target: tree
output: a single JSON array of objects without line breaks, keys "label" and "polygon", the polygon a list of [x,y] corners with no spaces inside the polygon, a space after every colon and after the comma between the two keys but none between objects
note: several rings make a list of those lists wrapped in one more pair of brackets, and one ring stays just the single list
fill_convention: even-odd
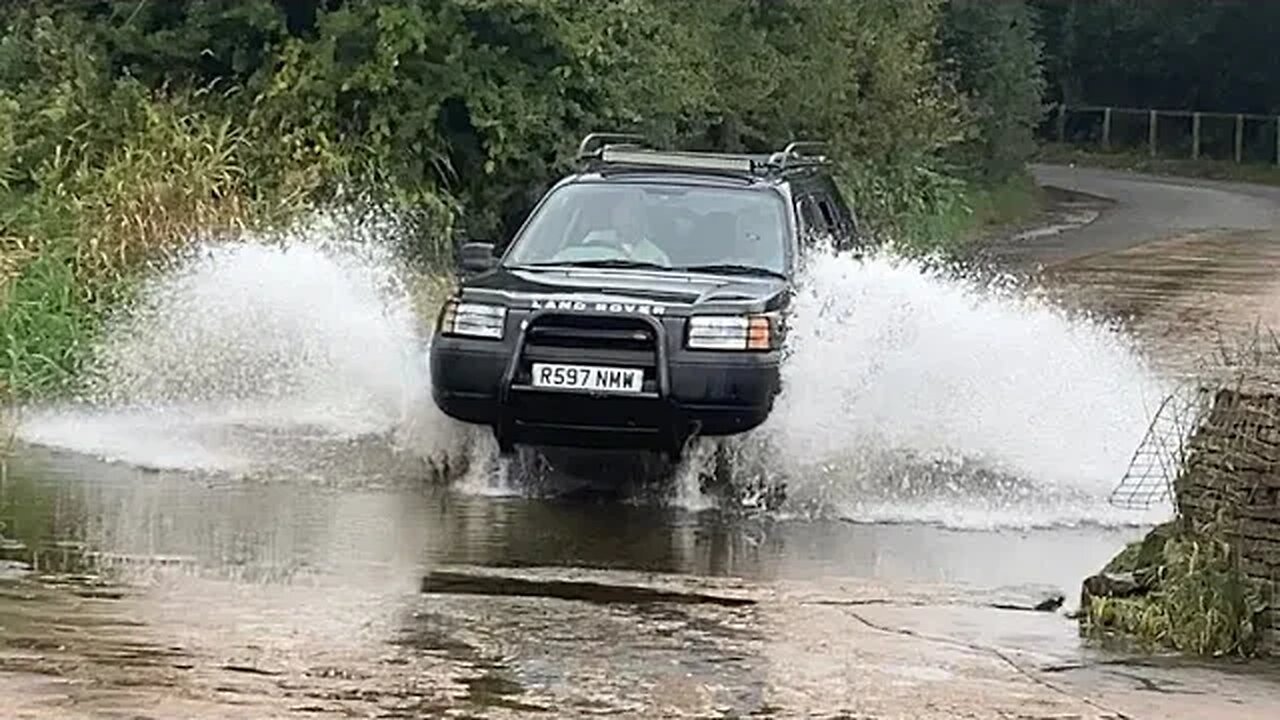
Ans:
[{"label": "tree", "polygon": [[1032,0],[1045,24],[1041,37],[1046,46],[1047,64],[1055,96],[1074,104],[1086,104],[1272,114],[1280,112],[1280,54],[1274,52],[1274,39],[1280,31],[1280,3],[1245,0],[1170,0],[1156,3],[1133,0]]},{"label": "tree", "polygon": [[1021,0],[990,2],[986,0],[949,0],[941,24],[942,50],[959,88],[967,97],[976,114],[979,133],[976,144],[969,147],[969,160],[980,167],[990,179],[1000,180],[1022,170],[1026,160],[1035,150],[1034,132],[1044,113],[1042,98],[1045,87],[1042,66],[1042,46],[1035,20],[1035,13]]}]

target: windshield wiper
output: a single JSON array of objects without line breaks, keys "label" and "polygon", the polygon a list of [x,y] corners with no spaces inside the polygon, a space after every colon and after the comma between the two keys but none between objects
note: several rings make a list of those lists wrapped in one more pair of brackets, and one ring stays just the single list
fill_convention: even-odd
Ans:
[{"label": "windshield wiper", "polygon": [[561,261],[547,261],[522,264],[520,267],[555,267],[559,266],[582,267],[625,268],[672,270],[669,266],[650,262],[622,259],[602,259],[600,260]]},{"label": "windshield wiper", "polygon": [[681,266],[674,269],[682,271],[751,275],[761,275],[784,279],[788,279],[786,275],[777,271],[762,267],[738,264],[704,264],[700,265]]}]

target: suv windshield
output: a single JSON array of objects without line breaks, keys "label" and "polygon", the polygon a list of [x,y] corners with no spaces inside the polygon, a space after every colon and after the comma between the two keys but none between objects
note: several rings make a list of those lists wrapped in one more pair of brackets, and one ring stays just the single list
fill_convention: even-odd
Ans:
[{"label": "suv windshield", "polygon": [[562,264],[637,265],[676,269],[715,266],[768,273],[785,273],[787,256],[785,207],[781,199],[772,193],[741,189],[670,184],[612,183],[583,183],[563,186],[552,193],[526,227],[506,259],[509,265],[549,265]]}]

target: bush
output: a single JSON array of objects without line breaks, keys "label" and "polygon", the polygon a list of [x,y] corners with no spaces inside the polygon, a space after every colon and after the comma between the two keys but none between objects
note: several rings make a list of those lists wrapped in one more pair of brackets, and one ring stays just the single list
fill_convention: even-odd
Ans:
[{"label": "bush", "polygon": [[1260,631],[1254,624],[1265,606],[1260,590],[1238,569],[1234,548],[1213,528],[1192,528],[1182,520],[1153,530],[1147,538],[1129,547],[1107,566],[1107,573],[1134,573],[1150,590],[1130,597],[1091,597],[1085,602],[1081,619],[1082,630],[1093,637],[1120,635],[1148,646],[1169,648],[1199,655],[1252,655],[1257,649]]},{"label": "bush", "polygon": [[[937,49],[943,0],[903,0],[893,3],[757,0],[693,3],[637,0],[590,4],[569,0],[319,0],[186,3],[44,0],[6,12],[0,31],[0,270],[11,282],[0,325],[36,334],[10,340],[10,390],[35,393],[74,373],[86,338],[102,306],[128,296],[130,283],[182,253],[197,236],[282,225],[316,209],[336,206],[389,224],[402,253],[426,273],[447,272],[458,233],[504,241],[550,182],[569,168],[578,138],[597,130],[636,130],[675,146],[766,150],[796,139],[828,138],[863,222],[932,247],[968,212],[973,186],[953,180],[966,169],[941,164],[945,151],[974,137],[968,103],[944,78]],[[1025,101],[1025,88],[1010,96],[981,85],[979,117],[997,117],[1000,103]],[[55,342],[35,319],[65,310],[78,330]],[[991,50],[1009,63],[1035,62],[1013,42]],[[1005,136],[992,136],[986,148],[1004,147]]]},{"label": "bush", "polygon": [[0,313],[0,336],[4,344],[4,352],[0,357],[0,392],[21,398],[37,393],[51,393],[70,389],[85,358],[99,320],[92,302],[77,281],[73,267],[75,248],[63,243],[45,249],[23,268],[18,276],[6,284],[3,309]]}]

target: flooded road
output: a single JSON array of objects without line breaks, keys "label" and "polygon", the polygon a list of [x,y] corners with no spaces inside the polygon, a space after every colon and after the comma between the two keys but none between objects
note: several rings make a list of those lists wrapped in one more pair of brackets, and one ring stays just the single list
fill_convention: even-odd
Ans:
[{"label": "flooded road", "polygon": [[[401,450],[444,441],[427,418],[403,423],[402,408],[423,401],[412,363],[400,360],[402,315],[387,311],[323,259],[305,254],[280,263],[277,276],[311,277],[336,299],[326,307],[252,276],[188,276],[156,297],[198,298],[198,317],[164,316],[127,328],[113,359],[140,409],[104,412],[57,410],[27,418],[0,474],[0,718],[590,717],[1135,718],[1274,717],[1280,705],[1280,671],[1263,663],[1201,665],[1095,648],[1079,639],[1072,619],[1080,581],[1144,531],[1151,517],[1105,508],[1103,500],[1141,433],[1142,406],[1122,397],[1142,376],[1142,366],[1104,336],[1020,301],[973,302],[955,287],[888,263],[832,278],[856,290],[858,308],[888,320],[823,339],[796,370],[817,377],[836,359],[842,376],[781,408],[776,443],[811,463],[794,469],[797,490],[821,501],[822,512],[743,516],[677,500],[583,494],[543,497],[477,482],[440,485],[421,456]],[[1239,253],[1220,253],[1216,196],[1149,188],[1147,182],[1071,171],[1072,188],[1116,195],[1089,225],[1025,237],[1009,256],[1049,258],[1070,300],[1129,321],[1154,356],[1205,341],[1193,331],[1180,343],[1177,306],[1214,306],[1267,308],[1265,273],[1246,273],[1271,245],[1238,243]],[[1009,476],[943,463],[920,475],[851,449],[905,448],[917,456],[949,448],[989,462]],[[256,393],[253,372],[236,372],[226,394],[210,367],[251,368],[291,391],[287,401],[216,403]],[[1236,232],[1265,233],[1267,198],[1245,192],[1230,207],[1250,209]],[[1151,201],[1201,207],[1168,227],[1153,223]],[[1202,216],[1196,255],[1142,242],[1184,237]],[[155,409],[193,386],[202,392],[200,412]],[[253,357],[241,341],[271,327],[271,353]],[[239,267],[270,268],[276,257],[255,255]],[[1215,287],[1200,278],[1249,277]]]},{"label": "flooded road", "polygon": [[[1136,532],[1090,528],[1000,533],[953,531],[925,526],[796,521],[731,521],[718,514],[604,503],[480,498],[405,482],[363,487],[357,477],[331,489],[306,482],[222,483],[185,474],[148,472],[31,450],[10,461],[0,488],[4,570],[0,577],[0,657],[7,717],[247,717],[307,716],[432,717],[452,708],[483,716],[587,714],[733,716],[851,711],[899,716],[898,704],[922,692],[935,692],[939,718],[961,708],[988,708],[982,688],[991,683],[1016,697],[1044,695],[1051,708],[1077,703],[1028,681],[993,649],[1025,656],[1029,667],[1085,661],[1062,614],[1030,610],[1096,567]],[[892,634],[923,622],[919,630],[949,638],[944,646]]]},{"label": "flooded road", "polygon": [[1197,708],[1231,707],[1234,718],[1271,716],[1252,674],[1239,679],[1221,671],[1115,665],[1118,656],[1083,647],[1054,600],[1140,532],[1089,527],[995,532],[830,521],[732,520],[718,513],[602,502],[475,497],[413,482],[343,478],[328,488],[308,481],[228,482],[181,473],[149,472],[31,449],[12,458],[0,483],[0,515],[4,536],[0,575],[0,711],[6,717],[525,717],[530,716],[759,717],[960,717],[1173,717],[1154,710],[1213,692],[1213,700]]}]

